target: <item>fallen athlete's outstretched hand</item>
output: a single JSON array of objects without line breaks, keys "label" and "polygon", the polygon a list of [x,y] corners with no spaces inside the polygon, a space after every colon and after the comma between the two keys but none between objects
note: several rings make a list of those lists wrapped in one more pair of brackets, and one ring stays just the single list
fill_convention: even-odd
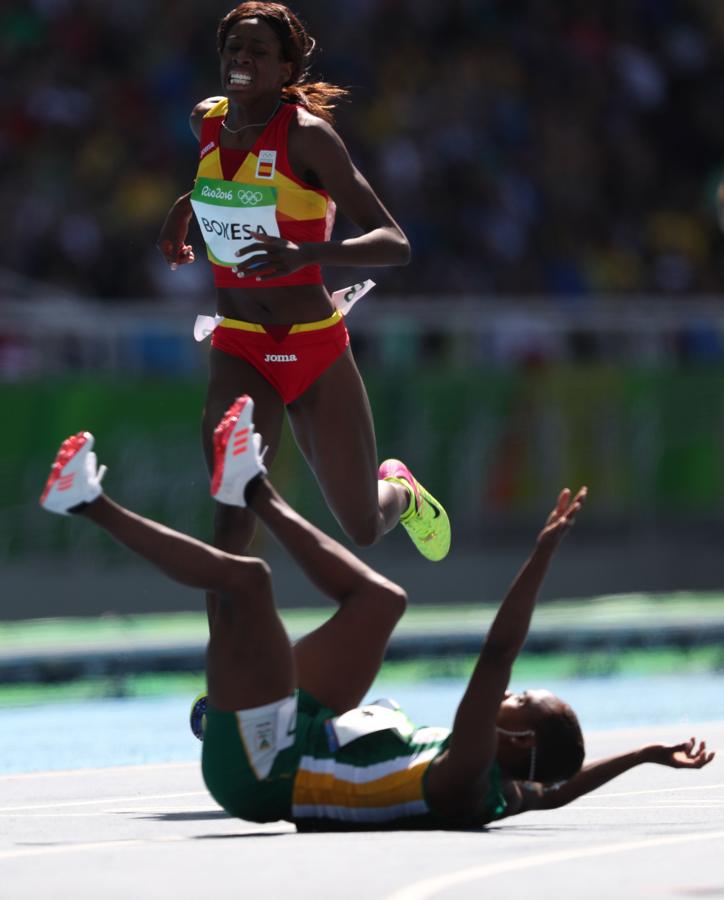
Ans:
[{"label": "fallen athlete's outstretched hand", "polygon": [[587,495],[587,487],[583,486],[577,493],[573,499],[570,489],[566,488],[561,491],[555,507],[548,517],[544,528],[538,536],[537,545],[543,549],[555,549],[566,532],[574,523],[576,515],[580,510]]},{"label": "fallen athlete's outstretched hand", "polygon": [[675,768],[701,768],[711,762],[715,755],[714,751],[707,751],[705,741],[699,742],[698,747],[695,737],[691,737],[688,741],[672,745],[654,744],[647,747],[647,761]]}]

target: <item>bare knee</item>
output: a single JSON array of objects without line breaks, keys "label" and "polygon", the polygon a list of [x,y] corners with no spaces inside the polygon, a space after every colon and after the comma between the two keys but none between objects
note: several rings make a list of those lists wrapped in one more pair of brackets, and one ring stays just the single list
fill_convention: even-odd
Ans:
[{"label": "bare knee", "polygon": [[381,516],[377,516],[364,521],[344,522],[341,523],[347,535],[356,546],[363,548],[372,546],[378,541],[383,532]]},{"label": "bare knee", "polygon": [[230,564],[228,586],[227,591],[238,597],[246,603],[259,601],[269,603],[273,603],[271,583],[271,569],[265,561],[259,558],[236,558],[230,557]]},{"label": "bare knee", "polygon": [[396,624],[402,617],[406,610],[408,597],[406,592],[403,588],[391,581],[380,576],[379,580],[374,582],[371,589],[370,598],[376,605],[377,610]]},{"label": "bare knee", "polygon": [[407,609],[408,596],[405,590],[401,587],[393,582],[387,582],[386,589],[387,601],[397,620],[401,619]]},{"label": "bare knee", "polygon": [[225,553],[222,573],[215,587],[216,593],[216,601],[214,621],[224,621],[228,624],[231,620],[238,620],[240,616],[257,615],[260,605],[273,605],[274,601],[272,592],[271,571],[267,563],[258,558],[242,558]]}]

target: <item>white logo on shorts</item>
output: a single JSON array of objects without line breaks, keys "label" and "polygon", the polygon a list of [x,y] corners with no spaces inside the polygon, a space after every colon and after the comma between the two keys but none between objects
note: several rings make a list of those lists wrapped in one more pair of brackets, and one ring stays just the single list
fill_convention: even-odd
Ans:
[{"label": "white logo on shorts", "polygon": [[298,362],[297,354],[266,354],[265,358],[265,362],[285,363],[288,362]]}]

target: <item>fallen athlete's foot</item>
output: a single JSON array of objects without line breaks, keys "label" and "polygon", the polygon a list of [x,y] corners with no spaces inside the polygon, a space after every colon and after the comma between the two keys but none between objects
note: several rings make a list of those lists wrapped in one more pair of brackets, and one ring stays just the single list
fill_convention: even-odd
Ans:
[{"label": "fallen athlete's foot", "polygon": [[255,433],[252,418],[254,405],[252,399],[246,394],[237,399],[227,411],[214,432],[213,438],[214,450],[214,470],[210,494],[219,502],[242,507],[246,506],[245,491],[250,482],[256,478],[267,474],[267,468],[262,464],[266,449],[261,450],[261,435]]},{"label": "fallen athlete's foot", "polygon": [[204,734],[206,723],[207,697],[206,693],[200,693],[194,700],[191,708],[189,721],[192,732],[199,740],[203,741]]},{"label": "fallen athlete's foot", "polygon": [[94,500],[102,493],[101,481],[107,469],[103,465],[98,470],[96,453],[92,452],[94,437],[90,432],[79,432],[63,441],[52,465],[51,470],[39,502],[42,507],[51,512],[66,515]]},{"label": "fallen athlete's foot", "polygon": [[381,464],[378,471],[378,479],[401,484],[410,491],[410,505],[400,520],[415,545],[422,555],[433,561],[439,561],[448,554],[451,540],[451,531],[448,517],[443,507],[412,475],[408,468],[400,460],[388,459]]}]

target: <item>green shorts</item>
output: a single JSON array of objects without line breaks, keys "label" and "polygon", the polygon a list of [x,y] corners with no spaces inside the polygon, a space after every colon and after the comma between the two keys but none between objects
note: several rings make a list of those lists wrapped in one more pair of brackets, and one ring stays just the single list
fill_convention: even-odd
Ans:
[{"label": "green shorts", "polygon": [[[305,747],[322,739],[326,745],[325,722],[336,714],[301,689],[293,695],[296,702],[296,715],[294,724],[286,730],[289,736],[287,741],[270,731],[267,720],[265,730],[257,727],[253,737],[243,727],[243,718],[246,713],[255,711],[227,712],[218,710],[209,705],[207,709],[202,752],[202,772],[208,790],[219,805],[232,816],[255,822],[266,822],[292,819],[292,793],[299,762]],[[271,744],[266,752],[266,768],[270,765],[268,772],[261,774],[259,764],[255,765],[253,741],[258,745]],[[285,700],[276,705],[281,706],[289,701]]]}]

